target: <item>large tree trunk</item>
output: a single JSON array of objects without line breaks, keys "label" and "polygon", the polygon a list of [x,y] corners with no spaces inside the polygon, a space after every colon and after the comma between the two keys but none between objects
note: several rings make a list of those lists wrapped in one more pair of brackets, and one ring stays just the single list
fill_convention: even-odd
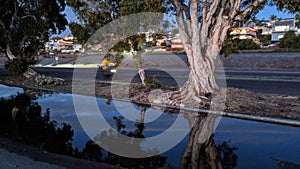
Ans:
[{"label": "large tree trunk", "polygon": [[[193,102],[200,103],[207,102],[209,105],[209,99],[207,96],[218,91],[219,88],[216,82],[214,74],[215,68],[215,64],[214,62],[217,58],[222,48],[222,45],[226,38],[227,32],[233,21],[233,16],[230,20],[225,15],[225,8],[218,8],[221,6],[225,6],[230,1],[211,1],[209,5],[202,4],[202,9],[200,10],[201,6],[199,2],[195,0],[190,0],[187,7],[183,5],[180,0],[175,0],[176,12],[178,17],[176,18],[181,39],[188,58],[190,72],[188,80],[180,90],[180,93],[176,92],[170,97],[171,102],[170,103],[174,105],[179,105],[185,102]],[[201,26],[199,23],[199,11],[202,11],[202,19]],[[239,8],[240,6],[239,1],[234,3],[233,8]],[[238,10],[233,10],[232,15],[236,15]]]}]

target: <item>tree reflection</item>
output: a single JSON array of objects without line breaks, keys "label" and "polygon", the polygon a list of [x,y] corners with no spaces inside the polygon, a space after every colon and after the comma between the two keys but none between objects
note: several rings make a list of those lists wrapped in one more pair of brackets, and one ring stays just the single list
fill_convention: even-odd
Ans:
[{"label": "tree reflection", "polygon": [[215,122],[218,116],[213,115],[201,114],[193,115],[189,113],[185,115],[189,120],[191,125],[193,123],[190,133],[188,142],[186,147],[182,155],[180,163],[180,168],[199,169],[230,169],[234,168],[237,164],[237,156],[234,152],[238,148],[229,146],[229,142],[224,142],[217,147],[214,141],[214,134],[212,134],[215,126]]},{"label": "tree reflection", "polygon": [[[159,155],[153,156],[146,158],[130,158],[124,157],[108,152],[106,157],[104,157],[104,162],[116,165],[120,165],[124,167],[131,168],[156,168],[163,167],[167,158]],[[133,131],[126,131],[126,126],[123,122],[124,117],[121,116],[117,117],[113,117],[113,118],[115,122],[118,133],[120,133],[129,137],[136,138],[145,138],[143,132],[145,128],[144,123],[145,114],[146,110],[146,107],[142,107],[141,111],[140,112],[140,118],[136,121],[135,126],[135,130]],[[115,146],[116,150],[118,148],[125,148],[123,147],[118,147],[117,139],[118,140],[119,140],[118,135],[115,134],[112,129],[111,130],[102,132],[101,134],[97,135],[94,139],[95,142],[103,142],[108,141],[112,144],[109,145]],[[139,153],[140,152],[147,154],[152,154],[156,153],[157,150],[146,150],[148,151],[141,150],[140,144],[141,144],[140,140],[134,139],[133,138],[132,142],[128,143],[128,150],[135,151],[134,149],[139,149]],[[116,144],[113,143],[116,142]]]},{"label": "tree reflection", "polygon": [[73,155],[73,150],[71,142],[74,133],[70,125],[64,123],[60,126],[56,121],[50,120],[50,111],[48,108],[44,114],[42,114],[42,108],[38,103],[33,101],[31,97],[25,91],[24,93],[15,95],[8,98],[0,98],[0,135],[25,143],[41,147],[48,151],[60,154],[69,155]]},{"label": "tree reflection", "polygon": [[[78,157],[94,161],[99,161],[122,166],[128,168],[160,168],[165,166],[167,158],[159,155],[146,158],[132,158],[122,157],[109,152],[106,152],[94,142],[110,142],[115,149],[124,149],[124,147],[118,147],[118,141],[120,135],[116,135],[117,132],[132,138],[145,138],[144,132],[146,128],[144,124],[147,107],[139,105],[140,111],[140,117],[136,121],[134,130],[130,131],[126,128],[123,117],[113,117],[116,127],[116,132],[111,129],[103,132],[96,136],[93,141],[88,141],[85,147],[80,153],[78,149],[73,150],[71,142],[74,133],[70,125],[64,123],[60,125],[56,121],[50,120],[50,110],[48,109],[43,114],[41,106],[37,102],[33,101],[31,96],[27,92],[14,96],[0,99],[0,135],[29,144],[41,147],[50,152]],[[190,133],[187,145],[182,155],[180,163],[180,168],[221,169],[229,169],[234,168],[237,164],[237,155],[234,153],[237,148],[229,146],[229,142],[225,142],[217,146],[215,143],[213,132],[216,116],[201,114],[193,115],[190,113],[186,113],[185,116],[189,121],[192,127]],[[136,149],[146,155],[156,154],[158,150],[142,150],[141,145],[141,140],[132,139],[125,148],[132,150]]]},{"label": "tree reflection", "polygon": [[[205,114],[201,114],[193,115],[190,112],[185,114],[185,116],[189,121],[192,127],[190,133],[188,142],[181,159],[179,167],[174,167],[165,164],[166,160],[166,157],[156,156],[147,158],[135,159],[123,157],[107,152],[107,156],[103,158],[103,161],[111,164],[120,165],[124,167],[133,168],[175,168],[204,169],[232,169],[237,165],[237,161],[238,157],[235,153],[236,147],[231,147],[229,141],[216,146],[213,133],[215,121],[219,117]],[[123,123],[124,117],[121,116],[117,117],[113,117],[115,122],[117,131],[122,134],[130,137],[137,138],[145,138],[143,133],[145,129],[144,122],[145,115],[146,111],[146,107],[142,105],[139,118],[135,124],[135,130],[131,132],[126,132],[126,125]],[[118,147],[117,141],[114,145],[115,140],[119,140],[118,135],[115,134],[112,129],[111,130],[102,132],[101,134],[97,135],[94,139],[95,142],[102,142],[109,141],[112,143],[109,145],[113,145],[120,149],[123,147]],[[140,143],[136,142],[135,141],[127,144],[131,144],[140,145]],[[145,153],[150,153],[146,151]]]}]

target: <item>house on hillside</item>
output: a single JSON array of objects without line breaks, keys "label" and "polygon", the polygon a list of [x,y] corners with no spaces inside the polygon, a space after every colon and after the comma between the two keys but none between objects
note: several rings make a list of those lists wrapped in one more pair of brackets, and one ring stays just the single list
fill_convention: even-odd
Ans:
[{"label": "house on hillside", "polygon": [[[45,51],[49,52],[50,51],[56,51],[64,53],[69,53],[82,52],[83,50],[83,49],[82,45],[77,43],[77,38],[72,36],[67,36],[64,38],[50,38],[48,42],[45,43]],[[63,51],[67,51],[68,52],[63,52]]]},{"label": "house on hillside", "polygon": [[298,28],[295,23],[296,23],[295,19],[293,18],[290,18],[286,19],[282,19],[277,21],[273,24],[272,31],[272,36],[271,40],[274,42],[278,42],[280,38],[282,38],[286,32],[290,31],[290,30],[294,31],[299,34],[300,32]]},{"label": "house on hillside", "polygon": [[261,31],[261,35],[271,35],[272,33],[272,27],[270,26],[255,26],[254,29],[258,31],[257,32]]},{"label": "house on hillside", "polygon": [[257,33],[255,29],[254,28],[246,27],[239,27],[237,28],[232,28],[230,34],[234,40],[235,39],[237,38],[240,39],[251,39],[255,41],[256,39],[257,41]]},{"label": "house on hillside", "polygon": [[171,49],[179,50],[183,50],[183,46],[182,41],[179,34],[176,34],[171,40]]}]

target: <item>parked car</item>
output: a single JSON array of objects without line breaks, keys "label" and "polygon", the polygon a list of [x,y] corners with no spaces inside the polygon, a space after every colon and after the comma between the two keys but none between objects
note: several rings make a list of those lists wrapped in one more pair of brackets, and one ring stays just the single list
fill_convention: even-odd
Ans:
[{"label": "parked car", "polygon": [[49,52],[48,55],[53,56],[57,54],[54,52]]}]

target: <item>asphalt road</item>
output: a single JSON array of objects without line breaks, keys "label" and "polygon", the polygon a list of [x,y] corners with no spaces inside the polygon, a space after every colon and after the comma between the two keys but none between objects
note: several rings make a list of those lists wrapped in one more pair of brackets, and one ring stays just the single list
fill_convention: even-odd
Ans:
[{"label": "asphalt road", "polygon": [[[260,71],[238,70],[225,70],[225,76],[222,76],[222,73],[217,75],[217,81],[221,82],[221,86],[223,86],[225,78],[227,87],[232,87],[250,90],[250,91],[266,93],[279,94],[284,94],[300,96],[300,72],[294,71]],[[104,77],[102,72],[94,68],[84,68],[76,69],[75,73],[76,77],[73,77],[74,68],[44,68],[40,67],[38,68],[33,68],[38,72],[49,76],[53,76],[60,77],[66,79],[73,79],[71,78],[86,80],[93,80],[96,75],[96,81],[105,81],[122,82],[126,83],[133,82],[140,82],[138,75],[136,70],[119,70],[115,73],[113,77],[107,78]],[[168,69],[164,71],[158,70],[146,70],[146,75],[151,76],[155,76],[162,84],[172,86],[182,86],[187,79],[188,75],[188,70],[182,70]],[[3,73],[5,72],[3,66],[0,66],[0,72]]]}]

